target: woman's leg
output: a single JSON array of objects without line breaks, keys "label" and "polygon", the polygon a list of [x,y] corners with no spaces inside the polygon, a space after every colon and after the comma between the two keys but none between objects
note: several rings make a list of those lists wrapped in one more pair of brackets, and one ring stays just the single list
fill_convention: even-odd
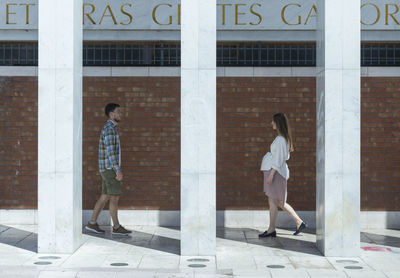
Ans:
[{"label": "woman's leg", "polygon": [[288,203],[278,200],[276,200],[276,205],[286,212],[287,213],[288,213],[290,217],[294,220],[296,224],[296,228],[298,229],[302,222],[303,222],[301,218],[299,217],[295,211]]},{"label": "woman's leg", "polygon": [[269,227],[267,231],[270,233],[276,230],[276,224],[277,220],[278,208],[275,201],[272,198],[268,197],[269,205],[269,210],[270,220]]}]

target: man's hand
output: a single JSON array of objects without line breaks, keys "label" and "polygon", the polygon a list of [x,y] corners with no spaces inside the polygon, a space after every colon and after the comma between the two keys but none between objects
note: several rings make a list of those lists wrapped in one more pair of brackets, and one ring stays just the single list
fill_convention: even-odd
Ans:
[{"label": "man's hand", "polygon": [[122,181],[123,177],[123,176],[122,172],[117,172],[116,174],[116,178],[114,178],[118,181]]}]

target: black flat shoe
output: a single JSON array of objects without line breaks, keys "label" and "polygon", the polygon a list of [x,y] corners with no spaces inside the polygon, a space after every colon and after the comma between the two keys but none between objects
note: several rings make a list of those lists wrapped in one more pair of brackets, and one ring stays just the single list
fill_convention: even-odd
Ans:
[{"label": "black flat shoe", "polygon": [[272,237],[276,237],[276,231],[269,233],[267,232],[269,231],[265,231],[264,233],[257,235],[260,237],[258,238]]},{"label": "black flat shoe", "polygon": [[297,228],[293,235],[298,235],[303,229],[308,227],[306,223],[304,222],[302,222],[298,229]]}]

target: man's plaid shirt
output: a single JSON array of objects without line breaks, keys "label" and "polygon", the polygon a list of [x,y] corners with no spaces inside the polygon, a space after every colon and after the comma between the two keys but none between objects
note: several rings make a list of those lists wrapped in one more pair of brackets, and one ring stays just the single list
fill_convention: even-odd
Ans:
[{"label": "man's plaid shirt", "polygon": [[121,159],[120,150],[120,141],[117,126],[112,120],[108,120],[104,126],[101,132],[99,143],[99,171],[103,172],[107,169],[112,169],[116,172],[120,172]]}]

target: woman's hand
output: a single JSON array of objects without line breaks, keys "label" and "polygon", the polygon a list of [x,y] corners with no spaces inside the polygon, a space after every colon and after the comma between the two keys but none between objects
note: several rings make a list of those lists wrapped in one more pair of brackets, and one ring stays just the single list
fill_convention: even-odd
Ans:
[{"label": "woman's hand", "polygon": [[272,169],[266,181],[267,184],[272,184],[274,175],[276,171],[275,169]]}]

